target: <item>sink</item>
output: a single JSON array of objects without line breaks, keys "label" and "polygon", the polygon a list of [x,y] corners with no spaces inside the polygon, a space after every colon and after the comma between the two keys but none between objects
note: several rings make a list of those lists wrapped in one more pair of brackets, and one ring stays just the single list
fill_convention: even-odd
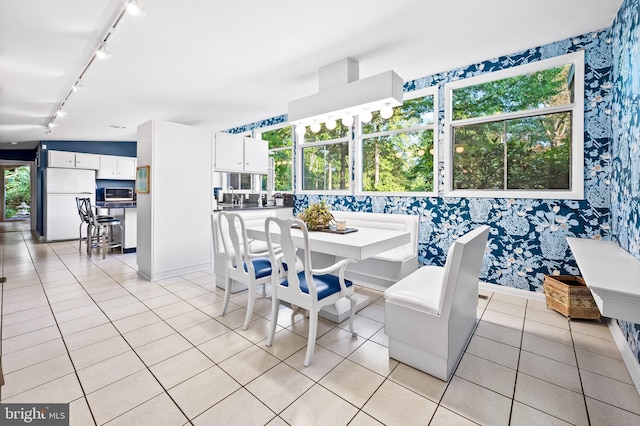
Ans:
[{"label": "sink", "polygon": [[257,203],[246,203],[242,205],[237,204],[219,203],[217,205],[218,209],[226,210],[235,209],[253,209],[258,208],[258,207]]}]

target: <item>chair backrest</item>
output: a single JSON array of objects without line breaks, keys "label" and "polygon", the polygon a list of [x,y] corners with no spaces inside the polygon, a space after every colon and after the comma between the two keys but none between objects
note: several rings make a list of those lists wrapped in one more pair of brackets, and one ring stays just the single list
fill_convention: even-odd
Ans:
[{"label": "chair backrest", "polygon": [[91,209],[90,198],[86,198],[76,197],[76,202],[78,210],[78,213],[82,222],[86,223],[90,223],[90,215]]},{"label": "chair backrest", "polygon": [[217,223],[218,231],[218,237],[221,243],[225,260],[226,267],[234,269],[236,274],[244,275],[255,276],[254,266],[249,256],[250,251],[247,237],[245,224],[241,215],[229,212],[222,211],[218,213],[217,221],[212,218],[214,225]]},{"label": "chair backrest", "polygon": [[[483,225],[463,235],[453,242],[447,256],[440,298],[440,312],[442,317],[448,317],[452,309],[458,304],[462,305],[468,302],[477,302],[477,286],[490,227]],[[463,292],[470,288],[476,288],[471,292]]]},{"label": "chair backrest", "polygon": [[[308,238],[308,231],[304,222],[298,219],[282,219],[275,217],[268,217],[265,223],[265,230],[268,248],[272,265],[277,265],[278,274],[272,274],[272,283],[274,289],[278,286],[278,297],[285,295],[283,299],[303,307],[310,302],[317,301],[317,290],[311,272],[312,270]],[[303,250],[303,259],[302,263],[309,293],[305,293],[300,289],[299,271],[295,266],[298,259],[297,254],[298,250]],[[288,279],[288,285],[284,287],[279,285],[283,278]],[[292,231],[300,234],[297,238],[293,237]]]}]

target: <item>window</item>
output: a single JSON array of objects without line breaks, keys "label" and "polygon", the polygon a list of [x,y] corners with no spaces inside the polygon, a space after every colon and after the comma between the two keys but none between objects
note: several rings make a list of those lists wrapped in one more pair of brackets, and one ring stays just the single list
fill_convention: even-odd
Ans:
[{"label": "window", "polygon": [[349,152],[351,147],[349,143],[351,127],[344,126],[341,122],[338,122],[335,129],[329,130],[323,123],[319,132],[315,133],[308,129],[302,138],[302,142],[298,144],[300,178],[298,184],[302,191],[345,191],[350,188],[351,168]]},{"label": "window", "polygon": [[523,198],[548,198],[583,199],[583,166],[584,52],[579,52],[445,84],[445,121],[450,124],[447,128],[445,164],[446,195],[454,196],[491,197],[517,196]]},{"label": "window", "polygon": [[292,132],[292,125],[271,130],[263,131],[256,137],[269,141],[269,156],[271,157],[273,167],[268,176],[264,176],[262,183],[263,190],[271,190],[267,182],[270,179],[273,183],[273,190],[279,192],[293,192],[293,155]]},{"label": "window", "polygon": [[402,105],[395,107],[393,116],[387,120],[381,117],[379,112],[373,112],[373,119],[367,123],[362,123],[360,150],[361,187],[362,193],[409,193],[425,195],[434,195],[436,191],[435,176],[437,176],[437,159],[436,122],[435,105],[437,105],[437,88],[432,88],[405,94],[405,99]]}]

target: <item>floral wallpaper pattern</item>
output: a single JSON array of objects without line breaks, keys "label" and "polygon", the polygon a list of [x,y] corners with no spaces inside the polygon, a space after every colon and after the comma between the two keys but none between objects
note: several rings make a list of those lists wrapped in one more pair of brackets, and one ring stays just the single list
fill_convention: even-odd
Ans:
[{"label": "floral wallpaper pattern", "polygon": [[[638,22],[640,15],[640,0],[625,0],[611,29],[613,66],[612,73],[613,88],[612,99],[612,140],[611,209],[613,238],[625,249],[640,260],[640,26]],[[639,363],[640,363],[640,324],[618,321],[620,327]]]},{"label": "floral wallpaper pattern", "polygon": [[[611,56],[609,31],[605,30],[565,40],[439,74],[429,76],[405,83],[405,92],[439,85],[440,152],[444,152],[444,83],[585,49],[585,201],[493,198],[425,198],[421,197],[335,196],[297,195],[296,210],[323,198],[335,209],[420,215],[419,257],[422,264],[443,265],[451,242],[478,224],[488,224],[492,228],[481,274],[483,281],[520,289],[541,292],[544,274],[580,274],[566,241],[566,236],[611,239],[609,185],[611,122]],[[444,159],[440,158],[440,180],[443,173]]]},{"label": "floral wallpaper pattern", "polygon": [[[640,258],[640,32],[639,20],[640,0],[625,0],[612,27],[457,69],[406,82],[403,90],[410,91],[439,85],[439,137],[440,153],[444,152],[444,84],[451,81],[536,61],[585,49],[585,97],[584,170],[585,200],[561,200],[486,198],[444,198],[440,192],[440,197],[296,195],[294,210],[298,211],[323,198],[335,209],[420,215],[419,256],[423,264],[443,265],[451,242],[478,224],[488,224],[492,227],[482,267],[481,279],[487,282],[520,289],[541,292],[544,274],[580,274],[566,240],[567,236],[601,239],[615,239],[636,257]],[[619,321],[620,327],[640,363],[640,325]],[[286,115],[230,130],[240,132],[286,121]],[[439,178],[442,189],[444,160],[441,153]]]}]

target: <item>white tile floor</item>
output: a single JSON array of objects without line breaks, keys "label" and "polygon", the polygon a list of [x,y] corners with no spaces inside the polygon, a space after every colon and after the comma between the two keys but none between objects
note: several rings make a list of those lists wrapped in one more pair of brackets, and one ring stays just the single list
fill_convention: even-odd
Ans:
[{"label": "white tile floor", "polygon": [[308,321],[284,307],[274,345],[268,349],[264,343],[270,312],[270,300],[258,300],[250,329],[241,331],[247,293],[234,295],[229,314],[220,318],[222,292],[214,286],[214,276],[203,272],[152,282],[137,278],[134,254],[90,258],[78,253],[77,242],[45,244],[35,242],[27,232],[0,233],[5,283],[2,287],[2,362],[7,384],[0,389],[1,402],[70,402],[71,425],[201,425],[258,424],[327,425],[416,424],[449,425],[484,424],[543,425],[640,425],[640,400],[605,324],[567,320],[539,303],[495,293],[480,301],[480,323],[453,379],[448,384],[388,358],[384,330],[384,306],[382,293],[363,288],[357,290],[370,296],[373,302],[357,315],[358,338],[352,340],[346,324],[336,325],[321,319],[313,364],[308,369],[303,366]]}]

